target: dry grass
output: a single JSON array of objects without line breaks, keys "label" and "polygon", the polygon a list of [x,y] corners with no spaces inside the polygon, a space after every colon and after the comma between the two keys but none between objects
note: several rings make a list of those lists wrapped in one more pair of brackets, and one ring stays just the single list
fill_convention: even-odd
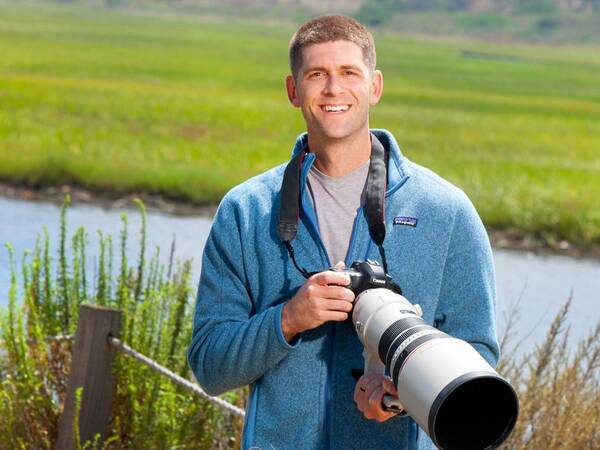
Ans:
[{"label": "dry grass", "polygon": [[570,449],[600,449],[600,323],[573,349],[568,346],[569,329],[566,324],[570,303],[570,299],[557,315],[551,325],[544,341],[531,352],[521,358],[510,358],[518,344],[510,347],[511,334],[509,329],[502,344],[504,357],[499,364],[498,370],[511,381],[517,390],[520,403],[520,415],[514,430],[502,448],[509,449],[534,449],[547,450]]}]

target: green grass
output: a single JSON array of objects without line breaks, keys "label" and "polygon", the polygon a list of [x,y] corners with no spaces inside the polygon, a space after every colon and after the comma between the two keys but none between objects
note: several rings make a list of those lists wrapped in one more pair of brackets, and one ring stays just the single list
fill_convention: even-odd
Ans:
[{"label": "green grass", "polygon": [[585,43],[598,45],[600,41],[600,36],[597,32],[600,22],[600,12],[577,12],[564,10],[527,12],[465,11],[437,11],[423,11],[399,12],[388,16],[384,27],[410,33],[425,33],[437,35],[466,36],[490,39],[496,38],[504,40],[555,44],[562,43]]},{"label": "green grass", "polygon": [[[144,190],[199,203],[214,203],[235,184],[287,159],[295,136],[304,129],[300,114],[287,103],[283,81],[287,71],[287,43],[294,29],[290,25],[169,15],[163,16],[70,6],[14,6],[0,2],[0,179],[35,186],[71,183],[89,188],[123,192]],[[474,202],[487,225],[494,228],[514,227],[549,240],[568,239],[580,244],[600,243],[600,47],[588,46],[558,46],[506,45],[464,40],[441,40],[386,33],[377,35],[379,65],[385,76],[384,100],[373,110],[371,126],[391,129],[408,158],[433,169],[465,190]]]}]

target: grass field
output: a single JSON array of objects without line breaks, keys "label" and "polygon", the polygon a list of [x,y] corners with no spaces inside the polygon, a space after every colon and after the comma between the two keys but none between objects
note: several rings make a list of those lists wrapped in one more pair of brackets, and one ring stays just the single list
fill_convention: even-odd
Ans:
[{"label": "grass field", "polygon": [[[0,180],[37,187],[69,183],[97,190],[158,192],[166,196],[201,203],[215,203],[231,186],[288,158],[294,137],[304,129],[299,113],[288,105],[282,82],[287,72],[287,43],[293,31],[291,25],[175,16],[160,17],[108,10],[66,6],[15,6],[0,2]],[[389,34],[377,35],[379,65],[385,76],[384,100],[373,110],[371,126],[391,129],[408,158],[433,169],[465,190],[474,202],[488,226],[499,229],[513,227],[549,240],[568,239],[580,244],[600,243],[600,47],[587,46],[555,47],[495,44],[475,41],[431,39]]]}]

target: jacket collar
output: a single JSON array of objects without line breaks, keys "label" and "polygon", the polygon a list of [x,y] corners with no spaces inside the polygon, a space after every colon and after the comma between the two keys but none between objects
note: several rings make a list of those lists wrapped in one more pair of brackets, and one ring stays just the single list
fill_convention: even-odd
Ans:
[{"label": "jacket collar", "polygon": [[[388,150],[389,154],[386,195],[389,195],[401,186],[409,177],[410,173],[406,158],[403,155],[395,139],[391,133],[384,129],[371,129],[370,131],[380,140],[384,147]],[[305,132],[298,136],[292,151],[292,158],[308,146],[308,134]],[[305,158],[302,171],[306,173],[314,161],[314,158]]]}]

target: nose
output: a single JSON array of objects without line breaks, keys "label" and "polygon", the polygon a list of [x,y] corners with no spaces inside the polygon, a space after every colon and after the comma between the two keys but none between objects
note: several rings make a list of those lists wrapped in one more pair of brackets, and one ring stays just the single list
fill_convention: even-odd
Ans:
[{"label": "nose", "polygon": [[327,81],[323,87],[323,94],[329,96],[335,96],[343,91],[343,87],[341,83],[341,78],[336,75],[332,74],[327,77]]}]

